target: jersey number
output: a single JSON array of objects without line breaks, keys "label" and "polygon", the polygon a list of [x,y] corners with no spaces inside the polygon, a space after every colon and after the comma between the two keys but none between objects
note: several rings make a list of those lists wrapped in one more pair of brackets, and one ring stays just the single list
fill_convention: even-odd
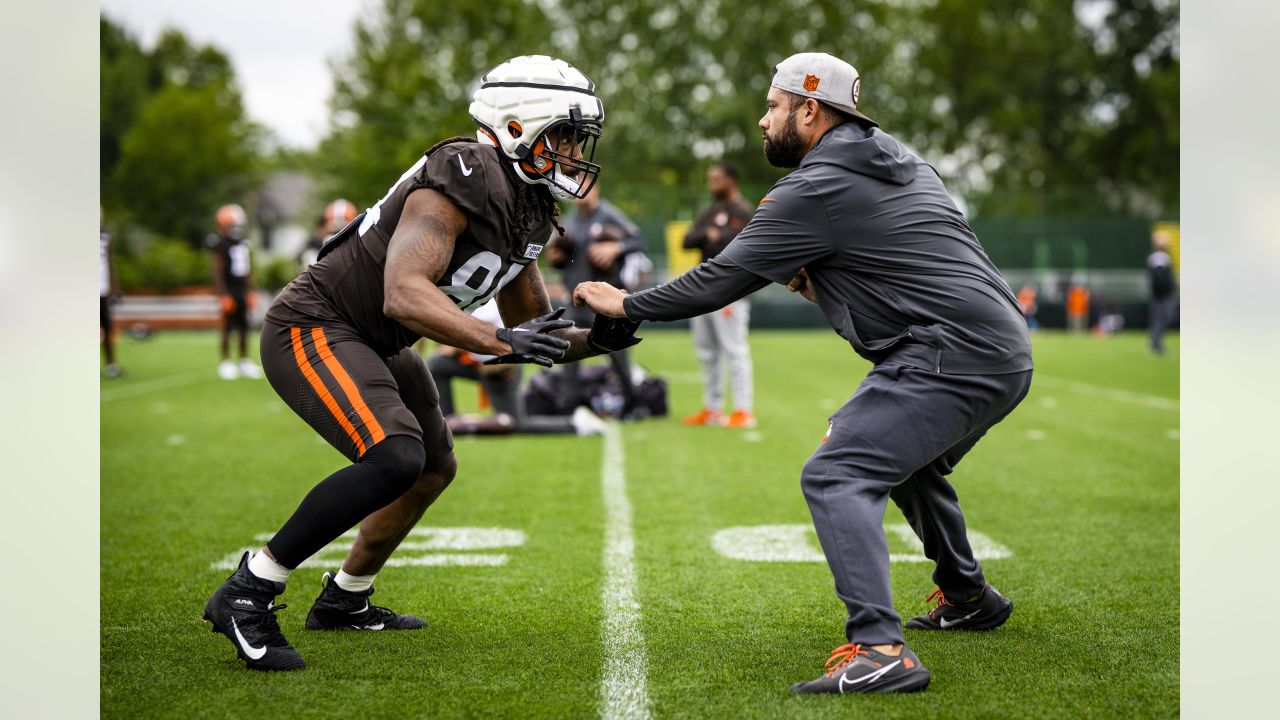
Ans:
[{"label": "jersey number", "polygon": [[453,273],[447,285],[440,285],[440,289],[447,295],[463,310],[482,305],[519,273],[524,266],[513,263],[504,275],[500,275],[503,260],[497,255],[488,251],[481,251],[474,255]]}]

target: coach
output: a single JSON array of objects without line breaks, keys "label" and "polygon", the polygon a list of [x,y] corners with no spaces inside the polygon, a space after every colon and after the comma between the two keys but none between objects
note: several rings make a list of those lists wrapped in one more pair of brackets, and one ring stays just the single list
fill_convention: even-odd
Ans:
[{"label": "coach", "polygon": [[776,66],[761,125],[765,155],[774,166],[796,168],[769,191],[749,224],[723,253],[665,285],[631,296],[602,283],[580,284],[573,299],[605,315],[641,320],[673,320],[707,313],[776,281],[819,305],[834,330],[874,366],[850,400],[830,418],[824,438],[802,470],[801,484],[839,596],[847,606],[846,644],[834,650],[822,678],[792,686],[795,692],[887,692],[921,690],[931,677],[904,642],[900,618],[893,609],[887,542],[881,527],[888,497],[900,507],[935,565],[937,607],[907,623],[910,628],[957,631],[995,628],[1009,617],[1013,605],[989,585],[972,551],[956,493],[946,477],[963,456],[1025,397],[1031,383],[1032,359],[1027,328],[1014,295],[988,257],[934,169],[856,110],[861,80],[852,65],[825,53],[800,53]]}]

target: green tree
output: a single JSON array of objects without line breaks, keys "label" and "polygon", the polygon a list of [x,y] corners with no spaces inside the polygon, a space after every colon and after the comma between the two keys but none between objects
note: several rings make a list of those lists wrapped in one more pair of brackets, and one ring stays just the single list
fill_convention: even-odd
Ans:
[{"label": "green tree", "polygon": [[121,161],[112,182],[132,217],[141,224],[163,234],[184,237],[196,244],[209,232],[213,210],[222,203],[242,196],[254,186],[255,155],[251,129],[235,94],[217,83],[198,88],[170,85],[151,96],[123,141]]},{"label": "green tree", "polygon": [[322,178],[321,191],[328,197],[344,197],[366,207],[382,196],[393,181],[436,141],[454,135],[473,135],[475,127],[468,113],[470,96],[482,74],[513,55],[550,52],[551,22],[538,5],[518,0],[493,0],[483,3],[444,3],[431,0],[385,0],[379,13],[356,21],[354,55],[334,67],[333,129],[316,153],[316,168]]},{"label": "green tree", "polygon": [[213,211],[219,205],[242,197],[255,186],[262,132],[246,118],[232,66],[225,54],[213,47],[194,45],[178,30],[166,30],[148,53],[123,29],[104,17],[100,23],[102,103],[101,136],[103,199],[113,216],[126,218],[154,232],[198,244],[209,230]]},{"label": "green tree", "polygon": [[102,16],[100,23],[100,177],[104,203],[113,214],[118,208],[118,201],[108,181],[118,166],[123,138],[133,123],[141,106],[153,91],[150,59],[137,42],[126,30]]}]

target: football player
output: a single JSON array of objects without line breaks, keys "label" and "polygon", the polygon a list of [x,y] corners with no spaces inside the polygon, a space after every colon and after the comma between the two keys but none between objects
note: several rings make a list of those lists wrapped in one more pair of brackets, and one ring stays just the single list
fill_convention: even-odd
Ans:
[{"label": "football player", "polygon": [[[246,236],[246,212],[237,204],[228,204],[219,208],[215,216],[217,232],[207,239],[212,252],[212,262],[216,291],[219,297],[221,314],[221,326],[220,343],[221,361],[218,372],[221,379],[232,380],[241,376],[255,379],[261,377],[261,371],[249,357],[247,347],[248,325],[248,311],[254,300],[249,247]],[[233,330],[238,333],[239,366],[230,359],[230,337]]]},{"label": "football player", "polygon": [[[422,336],[494,359],[490,362],[552,365],[635,345],[635,323],[604,318],[589,329],[575,329],[552,308],[535,260],[557,226],[557,201],[585,196],[601,170],[592,160],[604,113],[591,81],[568,63],[546,56],[521,56],[502,63],[484,76],[469,108],[478,128],[475,140],[457,136],[437,143],[395,182],[385,196],[325,244],[318,260],[290,284],[269,309],[261,340],[262,364],[274,389],[311,427],[352,462],[318,483],[258,554],[246,553],[235,573],[210,596],[203,614],[254,670],[291,670],[305,663],[279,630],[274,602],[294,568],[354,525],[360,525],[353,547],[337,573],[323,573],[321,592],[305,620],[308,630],[379,630],[424,628],[425,620],[370,604],[375,577],[392,552],[456,475],[452,438],[440,410],[436,386],[422,357],[410,348]],[[506,328],[498,328],[467,314],[495,297]]]}]

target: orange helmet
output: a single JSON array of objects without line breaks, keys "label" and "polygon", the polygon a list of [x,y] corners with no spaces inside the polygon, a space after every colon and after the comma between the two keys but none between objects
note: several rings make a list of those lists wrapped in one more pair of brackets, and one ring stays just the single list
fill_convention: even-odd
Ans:
[{"label": "orange helmet", "polygon": [[344,199],[337,199],[328,204],[324,211],[324,225],[326,232],[331,234],[336,233],[358,216],[355,206],[350,202]]},{"label": "orange helmet", "polygon": [[239,204],[228,204],[220,207],[215,214],[217,233],[230,238],[239,239],[244,238],[246,222],[246,213]]}]

